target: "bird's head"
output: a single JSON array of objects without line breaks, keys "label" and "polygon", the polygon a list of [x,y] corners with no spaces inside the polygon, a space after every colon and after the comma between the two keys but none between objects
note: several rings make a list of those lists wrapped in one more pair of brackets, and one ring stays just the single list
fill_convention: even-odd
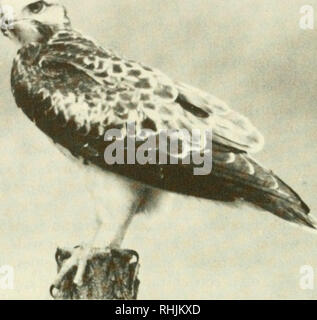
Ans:
[{"label": "bird's head", "polygon": [[17,41],[22,45],[23,45],[33,42],[45,42],[58,30],[70,28],[70,21],[67,15],[66,9],[60,4],[58,0],[47,0],[43,1],[29,0],[0,0],[0,16],[1,30],[4,35],[12,39]]}]

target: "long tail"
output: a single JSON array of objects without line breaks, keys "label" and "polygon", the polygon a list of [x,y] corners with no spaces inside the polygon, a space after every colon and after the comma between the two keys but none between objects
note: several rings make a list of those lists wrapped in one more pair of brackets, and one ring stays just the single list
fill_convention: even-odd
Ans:
[{"label": "long tail", "polygon": [[215,183],[210,183],[209,191],[215,186],[222,184],[223,192],[218,192],[214,190],[213,195],[218,194],[226,194],[229,200],[237,200],[242,199],[254,205],[270,212],[285,220],[310,228],[317,229],[317,222],[309,215],[310,210],[298,194],[271,171],[265,168],[261,165],[249,155],[245,153],[232,153],[225,149],[226,147],[214,144],[213,155],[214,166],[213,167],[213,175],[220,179]]},{"label": "long tail", "polygon": [[263,173],[276,183],[275,184],[274,188],[264,188],[266,189],[259,188],[251,189],[250,187],[244,196],[244,199],[280,217],[281,218],[294,223],[314,229],[317,229],[317,221],[313,217],[309,215],[310,209],[296,192],[272,172],[258,166],[257,170],[263,170]]}]

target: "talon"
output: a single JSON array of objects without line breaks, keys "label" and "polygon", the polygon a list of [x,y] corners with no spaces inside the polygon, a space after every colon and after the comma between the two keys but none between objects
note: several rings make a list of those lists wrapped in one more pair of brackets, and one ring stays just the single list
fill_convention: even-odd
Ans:
[{"label": "talon", "polygon": [[75,284],[78,286],[83,286],[83,278],[86,270],[87,262],[91,252],[91,247],[86,248],[83,246],[76,246],[72,251],[71,256],[66,260],[64,262],[55,280],[52,285],[50,291],[52,295],[54,290],[59,288],[65,276],[75,267],[77,267],[77,269],[73,282]]},{"label": "talon", "polygon": [[81,287],[83,286],[83,280],[81,279],[74,279],[74,281],[73,281],[76,286]]},{"label": "talon", "polygon": [[56,285],[51,285],[49,291],[52,298],[55,298],[56,295],[54,294],[54,290],[58,290],[59,289],[54,286]]}]

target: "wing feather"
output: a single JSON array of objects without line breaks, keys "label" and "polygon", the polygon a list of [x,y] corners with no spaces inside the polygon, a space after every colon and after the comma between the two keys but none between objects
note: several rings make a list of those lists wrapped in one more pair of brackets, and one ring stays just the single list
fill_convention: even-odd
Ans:
[{"label": "wing feather", "polygon": [[[150,68],[134,61],[123,59],[111,51],[96,47],[92,41],[85,39],[79,42],[80,34],[74,33],[72,35],[68,35],[65,42],[65,35],[57,35],[51,40],[49,52],[42,60],[41,64],[50,60],[63,61],[74,66],[84,72],[96,82],[106,88],[110,107],[108,123],[135,122],[139,124],[147,118],[154,122],[157,130],[177,130],[184,129],[191,131],[198,128],[204,132],[211,129],[213,133],[213,140],[218,143],[251,153],[261,150],[264,144],[263,137],[247,118],[232,110],[222,101],[207,93],[185,84],[172,81],[168,76],[156,69]],[[118,110],[117,114],[111,114],[110,110]],[[70,60],[69,52],[73,53]]]},{"label": "wing feather", "polygon": [[[226,104],[207,93],[182,83],[175,82],[161,72],[130,60],[123,59],[112,52],[98,47],[90,40],[75,32],[59,32],[42,50],[33,50],[39,57],[32,57],[32,63],[25,61],[30,54],[22,51],[12,70],[12,88],[18,105],[37,126],[57,143],[68,149],[72,154],[103,169],[110,170],[154,187],[199,197],[224,201],[243,199],[272,212],[285,219],[309,225],[313,225],[307,216],[309,209],[297,194],[270,171],[262,167],[247,154],[260,150],[263,145],[263,137],[247,118],[230,109]],[[198,129],[205,131],[212,129],[213,151],[213,170],[209,176],[193,176],[194,163],[174,165],[149,164],[143,165],[117,165],[109,166],[105,163],[103,155],[106,145],[104,138],[105,131],[113,127],[121,129],[123,138],[126,137],[125,125],[132,122],[136,124],[136,130],[151,129],[152,135],[157,137],[162,130],[188,130]],[[197,151],[186,139],[180,136],[188,151],[184,158]],[[210,153],[210,149],[206,148],[199,153]],[[159,147],[154,151],[161,152]]]},{"label": "wing feather", "polygon": [[240,150],[244,150],[248,152],[253,153],[260,151],[264,145],[264,138],[260,133],[251,123],[246,117],[230,109],[224,102],[213,96],[196,88],[190,86],[182,83],[176,83],[180,94],[180,104],[183,101],[200,108],[210,115],[208,119],[208,123],[212,127],[214,136],[213,135],[214,140],[222,144],[234,147]]}]

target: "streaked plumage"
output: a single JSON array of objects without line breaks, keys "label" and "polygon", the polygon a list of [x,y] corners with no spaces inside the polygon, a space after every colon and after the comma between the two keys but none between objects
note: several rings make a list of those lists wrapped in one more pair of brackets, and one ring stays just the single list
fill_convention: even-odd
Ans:
[{"label": "streaked plumage", "polygon": [[[209,94],[185,84],[173,80],[157,69],[150,68],[140,63],[122,58],[110,50],[105,50],[92,40],[73,30],[65,9],[53,0],[42,1],[14,0],[16,13],[13,30],[2,30],[5,35],[18,41],[22,46],[13,64],[11,80],[12,91],[17,104],[29,118],[42,131],[60,148],[81,161],[92,180],[87,186],[99,192],[99,199],[109,198],[109,202],[100,208],[125,216],[118,225],[119,229],[114,246],[120,245],[133,214],[154,205],[159,194],[168,191],[201,198],[225,202],[237,202],[243,200],[289,221],[316,229],[316,225],[309,215],[309,209],[297,194],[271,171],[261,166],[249,155],[262,149],[264,142],[263,137],[247,118],[230,109],[226,104]],[[142,129],[150,129],[152,137],[158,138],[162,130],[192,130],[199,129],[204,132],[212,128],[212,151],[208,144],[202,151],[189,147],[186,157],[192,156],[196,152],[212,155],[213,168],[209,175],[193,175],[194,163],[184,164],[158,164],[108,165],[104,159],[104,152],[109,142],[104,139],[105,132],[113,127],[121,130],[123,138],[127,138],[126,125],[134,122],[138,133]],[[81,252],[70,259],[54,284],[59,284],[67,270],[78,263]],[[74,282],[79,283],[85,269],[86,254],[79,266]],[[98,180],[107,181],[108,190],[98,185]],[[158,143],[155,158],[163,152]],[[185,138],[180,137],[181,143],[189,145]],[[102,200],[95,199],[97,206]]]},{"label": "streaked plumage", "polygon": [[[32,121],[56,143],[68,149],[74,156],[84,158],[86,165],[95,165],[104,170],[113,171],[153,187],[204,198],[224,201],[245,200],[272,212],[285,219],[311,225],[307,215],[308,209],[296,194],[270,171],[265,169],[250,157],[248,153],[260,150],[263,145],[263,138],[246,118],[231,110],[223,102],[208,94],[184,84],[173,81],[158,70],[146,67],[139,63],[121,58],[111,51],[102,49],[91,40],[72,30],[64,30],[57,33],[45,43],[25,45],[19,52],[12,69],[12,89],[17,103]],[[104,138],[105,131],[110,128],[123,128],[128,122],[136,122],[137,129],[148,128],[158,133],[163,129],[213,129],[213,170],[210,176],[193,176],[192,165],[124,165],[107,166],[103,158],[106,145]]]}]

